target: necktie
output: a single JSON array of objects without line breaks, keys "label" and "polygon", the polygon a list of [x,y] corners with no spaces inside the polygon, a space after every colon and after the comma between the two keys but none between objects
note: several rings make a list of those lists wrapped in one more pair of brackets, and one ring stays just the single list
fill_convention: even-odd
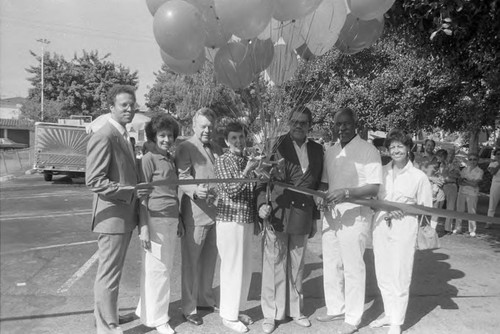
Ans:
[{"label": "necktie", "polygon": [[211,147],[210,143],[208,143],[203,145],[206,152],[210,159],[213,165],[214,163],[215,165],[215,158],[211,149]]},{"label": "necktie", "polygon": [[130,138],[127,132],[124,133],[124,138],[127,144],[127,146],[131,155],[134,159],[135,161],[135,148],[132,147],[132,142],[131,144]]}]

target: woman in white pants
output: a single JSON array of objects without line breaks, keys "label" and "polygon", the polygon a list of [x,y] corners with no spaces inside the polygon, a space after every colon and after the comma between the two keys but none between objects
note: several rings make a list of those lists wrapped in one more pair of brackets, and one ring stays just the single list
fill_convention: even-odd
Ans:
[{"label": "woman in white pants", "polygon": [[163,183],[154,185],[153,191],[149,197],[141,203],[140,233],[139,237],[143,248],[142,257],[141,282],[141,296],[136,311],[143,324],[148,327],[155,327],[159,334],[171,334],[176,332],[169,326],[170,276],[174,260],[174,255],[177,239],[183,235],[184,229],[179,217],[177,190],[177,185],[170,185],[167,181],[174,181],[178,179],[173,155],[169,152],[179,132],[179,127],[175,119],[165,113],[153,117],[146,127],[146,132],[148,139],[156,144],[152,150],[144,155],[141,162],[142,166],[143,176],[146,182],[164,181]]},{"label": "woman in white pants", "polygon": [[[476,211],[479,191],[479,182],[482,180],[484,172],[478,165],[478,155],[474,153],[470,153],[468,156],[468,165],[462,170],[458,181],[459,189],[457,200],[457,212],[464,212],[467,205],[467,212],[475,215]],[[470,220],[469,219],[468,224],[469,235],[472,237],[476,237],[476,221]],[[453,233],[461,233],[462,229],[462,220],[457,219],[457,225],[453,231]]]},{"label": "woman in white pants", "polygon": [[[404,322],[409,296],[409,291],[411,280],[418,227],[418,216],[405,214],[401,211],[379,211],[374,215],[373,238],[373,247],[375,258],[375,267],[378,286],[381,292],[385,312],[381,317],[371,323],[369,327],[389,327],[388,334],[401,334],[401,327]],[[393,162],[383,166],[383,184],[379,187],[378,199],[409,204],[417,204],[432,207],[432,191],[430,182],[424,172],[414,167],[409,158],[409,153],[412,146],[411,137],[399,129],[394,129],[387,136],[385,145],[389,150]]]},{"label": "woman in white pants", "polygon": [[[495,160],[490,163],[488,167],[488,170],[492,176],[492,180],[490,188],[489,206],[487,216],[494,217],[497,206],[500,200],[500,148],[494,149],[494,153]],[[491,228],[491,223],[487,223],[486,228]]]},{"label": "woman in white pants", "polygon": [[[251,243],[254,229],[253,224],[256,211],[254,202],[254,183],[219,183],[217,187],[218,191],[216,228],[217,246],[221,261],[220,270],[220,308],[219,313],[225,326],[237,332],[243,333],[248,331],[247,325],[254,323],[250,317],[239,312],[247,299],[252,271],[252,249]],[[220,179],[241,179],[248,178],[259,162],[251,159],[244,155],[246,144],[246,133],[244,127],[239,122],[229,122],[224,131],[225,141],[229,148],[227,152],[217,158],[215,166],[216,177]]]}]

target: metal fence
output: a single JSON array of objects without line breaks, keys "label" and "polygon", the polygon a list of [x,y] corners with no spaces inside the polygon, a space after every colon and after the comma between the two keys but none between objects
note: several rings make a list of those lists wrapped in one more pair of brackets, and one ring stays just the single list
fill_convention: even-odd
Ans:
[{"label": "metal fence", "polygon": [[3,150],[0,151],[0,173],[2,176],[14,173],[18,173],[33,168],[33,163],[34,157],[32,148],[27,148],[25,149]]}]

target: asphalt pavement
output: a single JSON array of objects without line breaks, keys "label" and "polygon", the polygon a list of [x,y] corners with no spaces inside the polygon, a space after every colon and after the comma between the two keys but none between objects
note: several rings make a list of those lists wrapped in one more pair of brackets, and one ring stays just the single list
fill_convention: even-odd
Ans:
[{"label": "asphalt pavement", "polygon": [[[45,182],[42,175],[23,175],[0,184],[0,333],[94,333],[93,308],[93,282],[96,270],[96,235],[90,231],[90,212],[92,197],[82,180],[55,176],[53,182]],[[441,249],[416,253],[410,300],[404,329],[406,333],[498,333],[500,324],[498,313],[500,305],[500,225],[486,231],[483,223],[478,223],[478,235],[475,239],[465,235],[448,235],[441,237]],[[304,314],[311,319],[312,327],[303,329],[292,322],[281,322],[274,333],[334,333],[340,322],[322,323],[314,319],[326,312],[323,297],[321,249],[321,238],[319,234],[309,241],[304,277]],[[180,309],[180,248],[178,244],[172,278],[170,312],[172,325],[178,333],[234,333],[224,327],[217,313],[202,313],[204,325],[196,327],[184,321]],[[135,234],[128,252],[120,289],[120,314],[132,315],[139,299],[140,245]],[[255,236],[253,242],[253,273],[250,293],[243,311],[257,322],[250,327],[250,333],[261,333],[262,315],[260,308],[261,252],[259,236]],[[367,250],[365,258],[367,265],[367,284],[366,309],[359,333],[385,333],[387,329],[370,329],[367,324],[381,314],[382,305],[374,274],[372,250]],[[122,326],[127,334],[157,333],[152,329],[144,326],[136,319]],[[486,214],[487,197],[480,197],[478,213]],[[218,292],[219,279],[217,274],[213,285]]]}]

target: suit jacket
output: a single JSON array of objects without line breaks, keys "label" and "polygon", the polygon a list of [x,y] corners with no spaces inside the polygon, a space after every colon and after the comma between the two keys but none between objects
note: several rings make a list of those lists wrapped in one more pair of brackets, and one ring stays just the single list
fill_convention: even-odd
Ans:
[{"label": "suit jacket", "polygon": [[[270,204],[272,208],[270,222],[273,226],[275,230],[293,234],[309,234],[312,229],[312,225],[315,220],[320,218],[320,214],[316,207],[313,196],[298,193],[290,190],[285,190],[280,187],[272,187],[270,190]],[[303,187],[315,190],[319,188],[322,174],[324,150],[321,145],[311,140],[307,141],[307,151],[309,162],[308,168],[303,174],[301,166],[290,135],[286,134],[278,139],[279,144],[274,150],[274,159],[284,158],[284,166],[281,177],[279,181],[300,187]],[[257,208],[266,203],[266,197],[267,183],[262,183],[256,188]]]},{"label": "suit jacket", "polygon": [[112,124],[108,122],[98,131],[90,137],[87,147],[86,176],[86,184],[94,194],[92,221],[92,231],[100,233],[126,233],[132,231],[138,222],[138,202],[135,194],[134,187],[140,180],[140,176],[135,159],[128,148],[129,144]]},{"label": "suit jacket", "polygon": [[[222,148],[211,141],[211,150],[214,156],[214,161],[211,160],[202,143],[196,136],[193,136],[180,144],[176,150],[176,155],[175,159],[180,181],[181,179],[215,179],[215,168],[214,170],[215,159],[222,154]],[[198,225],[197,226],[214,224],[217,210],[214,205],[208,205],[205,199],[193,199],[193,195],[198,185],[180,185],[181,195],[181,206],[180,210],[185,225],[189,226]],[[208,186],[215,189],[215,184]]]}]

